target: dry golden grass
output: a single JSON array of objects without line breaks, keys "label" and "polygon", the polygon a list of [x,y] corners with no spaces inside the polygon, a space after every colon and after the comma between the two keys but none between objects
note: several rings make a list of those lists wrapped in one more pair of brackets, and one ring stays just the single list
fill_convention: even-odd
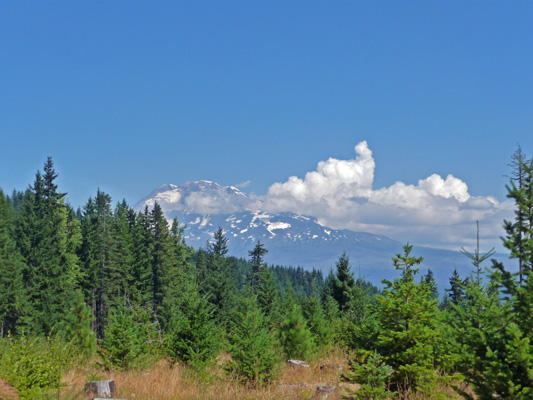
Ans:
[{"label": "dry golden grass", "polygon": [[[118,398],[133,400],[247,400],[255,399],[268,400],[310,399],[315,393],[318,385],[339,387],[339,395],[346,395],[346,387],[356,391],[359,386],[341,382],[341,376],[348,366],[348,358],[341,350],[335,350],[320,354],[311,362],[309,369],[293,367],[287,364],[283,365],[279,379],[268,387],[260,388],[242,385],[234,381],[224,373],[222,366],[230,357],[225,354],[220,355],[218,363],[203,374],[199,375],[180,365],[175,365],[173,369],[165,360],[161,360],[145,371],[114,371],[104,372],[93,367],[74,369],[65,374],[66,392],[73,393],[81,393],[85,383],[91,380],[113,379],[116,383],[118,391]],[[426,400],[416,395],[404,395],[401,400]],[[455,394],[451,388],[442,388],[450,395]]]}]

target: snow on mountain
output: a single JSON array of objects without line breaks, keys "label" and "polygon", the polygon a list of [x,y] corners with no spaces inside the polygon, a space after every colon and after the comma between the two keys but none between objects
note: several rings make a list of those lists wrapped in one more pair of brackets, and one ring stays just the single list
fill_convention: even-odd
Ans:
[{"label": "snow on mountain", "polygon": [[[214,233],[220,226],[228,239],[229,255],[248,258],[248,253],[260,240],[269,252],[265,258],[269,264],[288,265],[321,268],[327,273],[333,268],[340,255],[345,252],[350,256],[354,270],[378,285],[382,279],[394,279],[398,274],[393,267],[391,258],[402,252],[403,243],[381,235],[345,230],[338,230],[323,226],[315,217],[287,212],[275,214],[265,212],[260,209],[261,204],[233,186],[225,187],[210,181],[187,182],[180,186],[169,184],[163,185],[144,198],[134,207],[138,210],[142,210],[147,206],[151,209],[157,200],[169,221],[176,216],[182,225],[186,225],[185,240],[187,244],[196,248],[205,247],[207,241],[212,239]],[[467,276],[472,269],[469,260],[458,252],[420,247],[415,247],[412,254],[426,258],[421,269],[431,268],[442,290],[455,267],[463,276]],[[505,259],[505,255],[500,255],[500,259]]]}]

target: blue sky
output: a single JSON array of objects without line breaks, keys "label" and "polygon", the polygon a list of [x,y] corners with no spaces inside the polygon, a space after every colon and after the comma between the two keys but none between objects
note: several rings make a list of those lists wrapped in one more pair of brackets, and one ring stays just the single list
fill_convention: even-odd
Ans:
[{"label": "blue sky", "polygon": [[243,190],[265,196],[273,184],[286,182],[291,175],[302,179],[330,156],[343,161],[357,158],[353,147],[366,140],[375,160],[373,189],[388,188],[398,181],[412,186],[436,173],[444,179],[449,173],[466,184],[471,197],[492,197],[504,202],[509,159],[519,142],[526,153],[532,154],[533,96],[533,41],[533,5],[529,2],[459,1],[360,1],[354,2],[294,1],[88,2],[0,1],[0,187],[7,191],[26,188],[49,155],[53,157],[60,176],[59,183],[74,206],[83,205],[98,187],[112,195],[115,202],[124,198],[132,204],[161,184],[206,179],[228,186],[251,181]]}]

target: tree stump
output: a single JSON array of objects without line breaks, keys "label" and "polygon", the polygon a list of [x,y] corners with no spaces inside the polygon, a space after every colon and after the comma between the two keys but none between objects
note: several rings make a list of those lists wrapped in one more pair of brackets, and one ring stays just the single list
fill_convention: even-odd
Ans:
[{"label": "tree stump", "polygon": [[339,395],[338,388],[334,386],[318,386],[315,395],[310,399],[313,400],[337,400],[339,399]]},{"label": "tree stump", "polygon": [[113,398],[117,393],[115,381],[113,380],[106,380],[102,381],[94,381],[87,384],[85,388],[85,393],[96,398]]}]

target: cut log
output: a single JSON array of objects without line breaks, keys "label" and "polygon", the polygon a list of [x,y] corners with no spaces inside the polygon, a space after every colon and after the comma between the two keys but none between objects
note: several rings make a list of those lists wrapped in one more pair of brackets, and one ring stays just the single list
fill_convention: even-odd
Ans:
[{"label": "cut log", "polygon": [[94,396],[96,398],[105,398],[109,399],[114,397],[117,392],[116,385],[114,380],[106,380],[102,381],[95,381],[88,383],[85,387],[85,393],[90,396]]}]

